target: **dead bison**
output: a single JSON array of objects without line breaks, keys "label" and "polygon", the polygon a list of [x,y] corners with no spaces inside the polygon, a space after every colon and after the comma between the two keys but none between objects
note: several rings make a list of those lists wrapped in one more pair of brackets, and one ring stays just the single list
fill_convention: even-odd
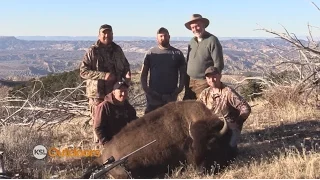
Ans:
[{"label": "dead bison", "polygon": [[[103,146],[102,154],[95,162],[96,165],[100,165],[113,155],[116,160],[150,142],[156,139],[156,142],[129,157],[127,162],[124,167],[119,166],[110,171],[109,174],[116,178],[127,178],[127,174],[123,168],[131,173],[132,177],[137,178],[151,178],[157,175],[167,173],[169,169],[173,169],[182,163],[193,164],[197,169],[210,168],[215,164],[226,165],[228,161],[234,158],[229,147],[229,141],[232,133],[227,129],[227,124],[212,113],[203,103],[192,100],[187,101],[173,102],[151,112],[127,125],[107,143]],[[89,178],[87,173],[83,178]]]}]

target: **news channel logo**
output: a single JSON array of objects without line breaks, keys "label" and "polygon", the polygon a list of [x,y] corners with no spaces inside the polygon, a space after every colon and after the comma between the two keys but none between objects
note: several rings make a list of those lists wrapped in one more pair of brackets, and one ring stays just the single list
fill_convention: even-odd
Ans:
[{"label": "news channel logo", "polygon": [[36,146],[35,146],[33,150],[33,154],[35,158],[40,160],[45,158],[46,157],[48,152],[46,147],[42,145],[38,145]]}]

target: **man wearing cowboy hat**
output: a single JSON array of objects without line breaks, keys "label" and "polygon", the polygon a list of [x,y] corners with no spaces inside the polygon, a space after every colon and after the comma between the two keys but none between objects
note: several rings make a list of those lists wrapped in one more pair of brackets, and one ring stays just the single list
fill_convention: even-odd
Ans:
[{"label": "man wearing cowboy hat", "polygon": [[188,46],[187,61],[187,71],[186,78],[185,93],[184,100],[189,99],[197,99],[203,90],[208,87],[205,77],[205,71],[209,66],[213,66],[217,68],[221,73],[224,67],[224,63],[222,47],[217,37],[209,33],[204,29],[209,26],[209,21],[207,18],[203,18],[200,14],[193,14],[190,21],[184,24],[187,29],[191,30],[194,36],[190,41]]}]

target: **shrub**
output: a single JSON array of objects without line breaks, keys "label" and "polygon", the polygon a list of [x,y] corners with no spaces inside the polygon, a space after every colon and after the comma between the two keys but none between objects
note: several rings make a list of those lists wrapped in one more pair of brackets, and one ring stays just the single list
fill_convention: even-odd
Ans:
[{"label": "shrub", "polygon": [[252,101],[257,98],[262,96],[262,92],[264,87],[256,80],[248,80],[248,83],[241,88],[240,92],[244,98],[248,101],[250,100]]},{"label": "shrub", "polygon": [[[69,72],[65,72],[56,74],[50,74],[47,76],[39,78],[39,80],[33,79],[32,79],[21,85],[20,85],[13,87],[13,89],[9,91],[9,95],[19,97],[26,98],[36,92],[34,91],[40,90],[39,93],[35,94],[34,100],[35,99],[42,100],[46,100],[49,98],[55,97],[59,92],[57,92],[65,88],[74,88],[78,86],[82,83],[82,80],[79,74],[79,69],[77,69]],[[67,100],[81,100],[85,98],[83,93],[79,92],[77,92],[69,96]],[[64,96],[71,92],[69,91],[65,91],[60,94],[60,96]],[[84,87],[81,90],[85,91]]]}]

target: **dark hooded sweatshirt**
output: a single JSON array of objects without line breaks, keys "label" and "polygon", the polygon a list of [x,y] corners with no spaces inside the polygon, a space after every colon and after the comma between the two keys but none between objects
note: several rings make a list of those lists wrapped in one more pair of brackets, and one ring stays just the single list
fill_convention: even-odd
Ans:
[{"label": "dark hooded sweatshirt", "polygon": [[132,105],[126,100],[123,105],[119,105],[115,104],[112,97],[112,93],[109,93],[105,98],[103,102],[98,105],[96,110],[94,122],[94,127],[95,131],[100,143],[103,144],[108,141],[116,134],[128,123],[135,119],[137,119],[136,112],[136,111]]}]

